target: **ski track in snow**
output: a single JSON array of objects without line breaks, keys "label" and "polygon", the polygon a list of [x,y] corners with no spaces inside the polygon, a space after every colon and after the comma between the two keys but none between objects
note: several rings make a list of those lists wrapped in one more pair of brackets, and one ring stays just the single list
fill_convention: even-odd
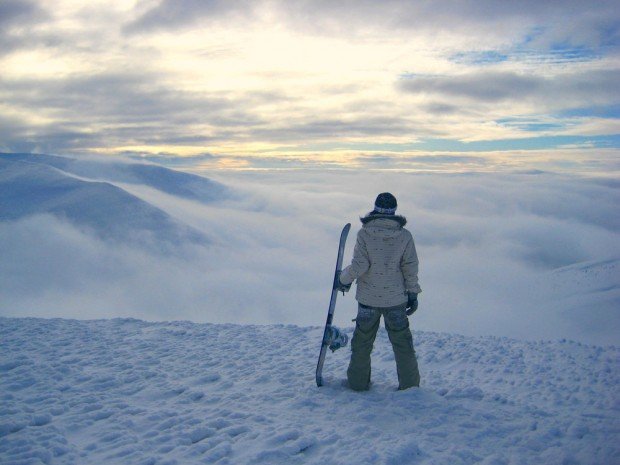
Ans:
[{"label": "ski track in snow", "polygon": [[317,389],[313,379],[322,331],[319,327],[214,325],[185,322],[155,323],[122,319],[92,321],[0,318],[0,464],[13,464],[313,464],[538,464],[620,464],[620,420],[618,347],[590,346],[568,341],[527,342],[491,337],[477,338],[417,331],[414,336],[422,377],[422,388],[396,392],[397,383],[392,351],[383,327],[379,332],[373,354],[373,383],[370,392],[356,393],[343,386],[349,353],[348,348],[327,355],[324,371],[326,386]]}]

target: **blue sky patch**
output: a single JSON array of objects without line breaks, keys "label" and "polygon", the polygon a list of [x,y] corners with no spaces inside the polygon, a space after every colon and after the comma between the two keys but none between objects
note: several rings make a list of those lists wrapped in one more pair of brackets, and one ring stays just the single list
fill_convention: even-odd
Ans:
[{"label": "blue sky patch", "polygon": [[535,132],[556,130],[564,128],[566,125],[559,122],[540,121],[530,118],[530,119],[515,117],[513,118],[503,118],[496,121],[499,124],[503,126],[517,129],[529,132]]},{"label": "blue sky patch", "polygon": [[620,118],[620,104],[614,104],[612,105],[587,107],[583,108],[577,108],[563,111],[557,116],[562,117],[582,117],[615,118]]},{"label": "blue sky patch", "polygon": [[518,139],[487,140],[468,142],[464,142],[446,139],[432,139],[421,142],[417,144],[412,144],[412,148],[419,150],[468,152],[479,151],[536,150],[540,150],[558,148],[571,145],[590,145],[594,147],[607,148],[620,148],[620,134],[616,135],[588,136],[555,136],[533,137]]},{"label": "blue sky patch", "polygon": [[[614,135],[587,136],[571,135],[532,137],[513,139],[491,140],[485,140],[466,142],[450,139],[428,139],[418,142],[398,144],[384,143],[320,144],[310,144],[296,147],[294,151],[321,152],[331,150],[369,151],[400,152],[418,151],[437,152],[486,152],[520,150],[541,150],[559,148],[566,146],[586,146],[602,148],[620,148],[620,134]],[[290,151],[291,147],[282,148],[283,152]]]},{"label": "blue sky patch", "polygon": [[494,64],[506,61],[508,60],[508,55],[494,50],[487,50],[485,51],[477,51],[461,52],[453,54],[449,58],[450,61],[461,64],[480,65]]}]

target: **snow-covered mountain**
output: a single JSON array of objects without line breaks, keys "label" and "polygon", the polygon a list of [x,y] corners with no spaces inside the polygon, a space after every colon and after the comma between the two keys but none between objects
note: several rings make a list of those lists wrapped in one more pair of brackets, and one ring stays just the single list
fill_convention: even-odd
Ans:
[{"label": "snow-covered mountain", "polygon": [[620,433],[618,347],[590,346],[568,341],[526,342],[494,337],[469,337],[420,331],[414,335],[422,376],[422,388],[398,392],[392,349],[384,329],[380,329],[373,354],[373,382],[370,392],[356,394],[343,385],[349,353],[347,348],[328,355],[325,367],[326,387],[316,388],[314,371],[322,327],[214,325],[185,322],[153,323],[123,319],[92,321],[0,318],[0,464],[13,465],[28,463],[63,464],[372,464],[605,465],[619,464],[620,450],[618,439]]},{"label": "snow-covered mountain", "polygon": [[615,259],[583,262],[556,269],[549,273],[546,280],[541,280],[538,286],[547,288],[549,301],[547,308],[554,309],[561,316],[565,326],[569,323],[581,328],[581,337],[587,340],[596,340],[609,343],[617,343],[617,336],[620,332],[620,320],[618,316],[620,312],[620,259]]},{"label": "snow-covered mountain", "polygon": [[[620,331],[620,279],[614,231],[597,220],[591,225],[547,218],[541,227],[537,217],[524,212],[508,233],[525,224],[523,235],[506,241],[507,233],[476,240],[506,222],[503,217],[475,218],[475,228],[434,204],[416,215],[428,235],[419,242],[425,291],[413,322],[423,387],[397,393],[393,355],[384,328],[379,332],[373,356],[373,384],[369,393],[354,393],[343,385],[349,353],[348,348],[329,355],[325,367],[326,387],[317,389],[313,380],[322,328],[306,326],[324,322],[323,300],[333,272],[333,228],[350,213],[350,198],[320,184],[281,186],[281,175],[257,179],[243,172],[229,188],[205,178],[152,165],[125,161],[0,153],[0,311],[9,316],[33,315],[84,318],[120,316],[236,323],[293,322],[302,326],[260,326],[179,322],[150,323],[131,319],[80,320],[0,318],[0,465],[8,464],[352,464],[611,465],[619,463],[620,412],[618,348],[614,346]],[[527,268],[512,258],[543,253],[556,257],[548,263],[573,264],[553,271]],[[348,325],[356,306],[350,294],[338,304],[337,325]],[[175,255],[135,246],[147,244],[191,245]],[[435,245],[448,226],[458,231],[458,242]],[[475,334],[506,334],[531,340],[451,335],[465,331]],[[417,188],[410,203],[432,190]],[[568,337],[598,344],[586,345],[557,338]],[[447,333],[420,331],[416,328],[438,329]],[[470,239],[471,245],[460,247],[461,238]],[[332,187],[343,181],[338,173]]]},{"label": "snow-covered mountain", "polygon": [[153,165],[73,159],[55,156],[20,154],[0,154],[0,220],[13,220],[36,214],[52,214],[95,233],[99,237],[143,244],[154,241],[175,244],[209,242],[205,234],[171,217],[168,213],[127,191],[114,183],[139,183],[166,193],[202,202],[208,202],[226,195],[226,187],[202,177],[175,171]]},{"label": "snow-covered mountain", "polygon": [[110,160],[92,157],[86,157],[74,158],[42,154],[4,153],[0,153],[0,158],[9,161],[19,161],[47,165],[83,178],[118,183],[124,183],[145,185],[169,194],[206,203],[225,198],[230,195],[229,190],[223,185],[207,178],[189,173],[169,169],[162,166],[152,164],[127,162],[122,159]]},{"label": "snow-covered mountain", "polygon": [[579,263],[553,270],[551,274],[551,287],[559,293],[571,296],[587,293],[604,293],[617,291],[620,287],[620,258],[601,261],[587,262]]}]

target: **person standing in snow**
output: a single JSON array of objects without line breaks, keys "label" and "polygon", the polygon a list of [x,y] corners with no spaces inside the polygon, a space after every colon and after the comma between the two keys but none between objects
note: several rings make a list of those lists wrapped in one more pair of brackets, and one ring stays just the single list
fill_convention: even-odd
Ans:
[{"label": "person standing in snow", "polygon": [[421,291],[418,281],[418,259],[413,238],[410,232],[404,228],[407,221],[403,216],[396,215],[397,201],[391,193],[382,193],[377,196],[373,211],[361,218],[362,228],[358,233],[352,263],[341,272],[338,279],[339,290],[347,293],[353,281],[357,280],[356,299],[358,303],[356,326],[351,343],[351,358],[347,373],[348,383],[352,389],[360,391],[369,389],[371,374],[371,353],[382,315],[394,351],[400,390],[419,386],[420,378],[412,337],[407,316],[413,314],[418,307],[417,296]]}]

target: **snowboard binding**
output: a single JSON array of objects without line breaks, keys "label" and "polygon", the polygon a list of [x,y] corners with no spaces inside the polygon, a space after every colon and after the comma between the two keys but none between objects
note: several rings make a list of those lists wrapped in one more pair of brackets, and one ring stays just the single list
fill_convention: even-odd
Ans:
[{"label": "snowboard binding", "polygon": [[334,326],[329,326],[326,332],[326,337],[324,341],[323,341],[325,345],[328,345],[331,351],[334,352],[340,348],[345,347],[348,342],[348,337],[346,333],[338,328]]}]

